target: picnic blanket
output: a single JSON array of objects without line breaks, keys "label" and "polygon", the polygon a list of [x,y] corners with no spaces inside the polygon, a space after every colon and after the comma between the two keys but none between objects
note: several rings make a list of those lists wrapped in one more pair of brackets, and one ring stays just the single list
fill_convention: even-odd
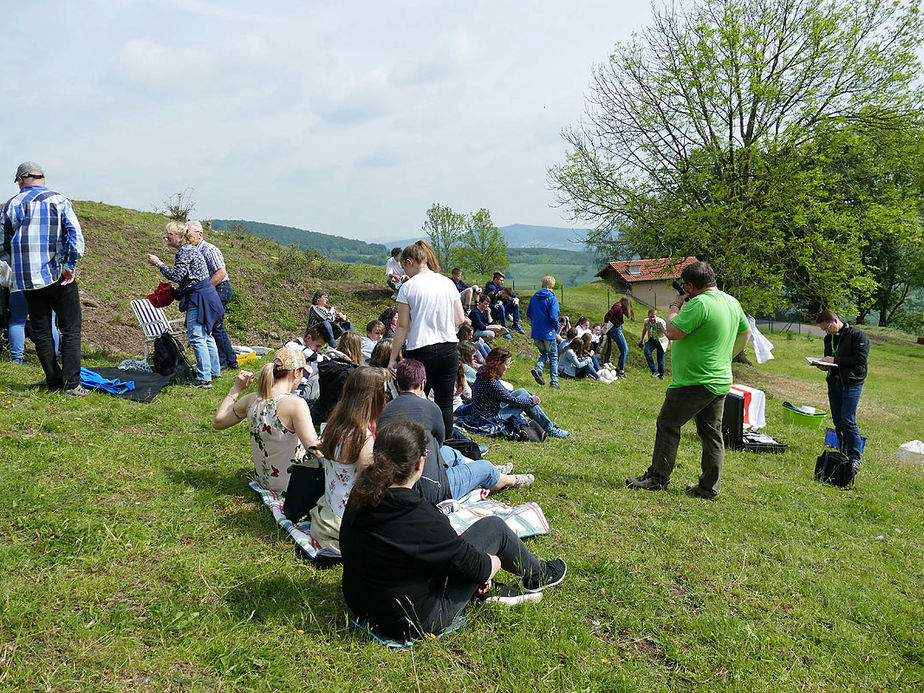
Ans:
[{"label": "picnic blanket", "polygon": [[[540,505],[532,501],[516,506],[510,506],[488,497],[489,491],[485,489],[475,489],[458,501],[460,508],[448,514],[451,526],[459,535],[483,517],[496,516],[501,517],[510,528],[521,538],[547,534],[551,531]],[[310,522],[308,518],[298,523],[294,523],[287,519],[282,511],[283,499],[278,493],[265,489],[252,480],[248,485],[259,496],[277,524],[286,531],[302,553],[312,560],[321,557],[340,558],[339,552],[319,545],[310,537]]]},{"label": "picnic blanket", "polygon": [[115,395],[122,398],[143,403],[151,403],[156,396],[170,381],[171,377],[161,375],[155,372],[129,371],[112,367],[92,369],[103,378],[131,380],[134,384],[134,389]]}]

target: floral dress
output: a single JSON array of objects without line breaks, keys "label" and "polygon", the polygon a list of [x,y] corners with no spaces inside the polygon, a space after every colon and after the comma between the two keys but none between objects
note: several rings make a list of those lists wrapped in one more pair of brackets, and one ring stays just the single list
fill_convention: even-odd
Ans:
[{"label": "floral dress", "polygon": [[306,452],[303,445],[295,432],[288,429],[281,423],[277,415],[278,403],[282,397],[297,396],[289,392],[267,400],[255,399],[248,410],[248,420],[251,438],[252,456],[255,472],[255,479],[262,487],[279,493],[286,491],[289,481],[289,466],[302,460]]},{"label": "floral dress", "polygon": [[[355,462],[345,463],[325,458],[323,464],[325,475],[325,490],[324,495],[310,513],[311,523],[310,534],[316,548],[326,548],[339,551],[339,533],[342,517],[358,472]],[[339,444],[335,452],[337,457],[341,457]],[[374,435],[370,427],[368,435]]]}]

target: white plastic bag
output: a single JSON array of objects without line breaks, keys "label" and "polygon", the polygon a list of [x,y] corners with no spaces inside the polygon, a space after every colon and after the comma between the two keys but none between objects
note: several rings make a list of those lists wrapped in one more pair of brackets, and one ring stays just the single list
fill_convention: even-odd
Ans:
[{"label": "white plastic bag", "polygon": [[897,453],[898,459],[905,462],[912,462],[924,464],[924,443],[920,440],[912,440],[899,446]]}]

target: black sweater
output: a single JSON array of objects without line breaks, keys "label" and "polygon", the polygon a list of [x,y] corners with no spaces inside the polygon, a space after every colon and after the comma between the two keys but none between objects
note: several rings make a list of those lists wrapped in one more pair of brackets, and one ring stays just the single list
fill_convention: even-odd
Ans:
[{"label": "black sweater", "polygon": [[388,489],[378,507],[359,510],[349,501],[343,517],[340,532],[340,544],[343,566],[342,588],[347,605],[354,614],[381,635],[397,638],[411,637],[413,629],[408,621],[426,618],[436,606],[450,576],[477,584],[486,583],[491,571],[491,558],[468,543],[453,530],[448,519],[413,490],[401,488]]},{"label": "black sweater", "polygon": [[845,323],[840,331],[835,335],[827,334],[824,339],[824,356],[834,356],[834,362],[839,368],[829,370],[827,381],[837,377],[843,385],[851,385],[864,382],[867,372],[867,362],[870,349],[870,343],[868,338],[862,330]]}]

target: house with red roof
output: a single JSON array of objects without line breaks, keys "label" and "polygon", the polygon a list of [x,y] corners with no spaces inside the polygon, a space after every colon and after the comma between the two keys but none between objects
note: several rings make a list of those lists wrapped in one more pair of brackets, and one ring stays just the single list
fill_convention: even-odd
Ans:
[{"label": "house with red roof", "polygon": [[612,284],[617,292],[627,294],[637,301],[658,310],[666,310],[678,293],[671,286],[672,280],[679,278],[683,268],[698,260],[694,255],[682,258],[645,259],[610,262],[595,275]]}]

